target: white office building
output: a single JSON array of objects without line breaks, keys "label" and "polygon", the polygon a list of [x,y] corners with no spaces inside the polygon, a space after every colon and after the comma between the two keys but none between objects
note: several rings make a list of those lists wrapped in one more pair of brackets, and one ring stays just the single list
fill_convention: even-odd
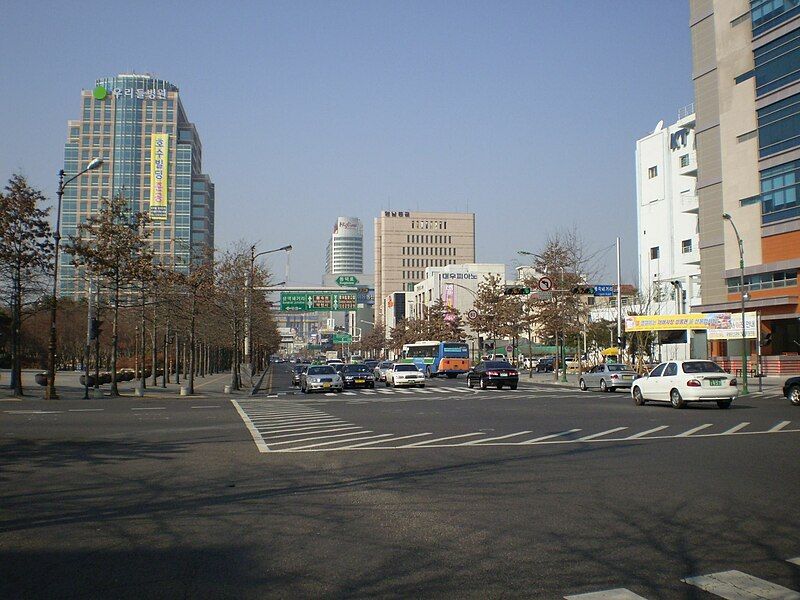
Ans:
[{"label": "white office building", "polygon": [[353,217],[338,217],[330,240],[327,247],[326,258],[326,274],[332,274],[358,275],[363,273],[363,226],[359,218]]},{"label": "white office building", "polygon": [[[695,116],[691,105],[679,111],[677,122],[666,127],[660,121],[654,131],[636,142],[637,211],[639,270],[639,288],[641,296],[641,309],[650,314],[671,314],[692,312],[692,307],[700,304],[700,261],[698,223],[698,203],[696,191],[697,173],[697,161],[695,147]],[[663,332],[661,354],[665,358],[685,358],[695,354],[691,336],[683,341],[681,333]],[[697,340],[698,351],[705,348],[705,339]]]}]

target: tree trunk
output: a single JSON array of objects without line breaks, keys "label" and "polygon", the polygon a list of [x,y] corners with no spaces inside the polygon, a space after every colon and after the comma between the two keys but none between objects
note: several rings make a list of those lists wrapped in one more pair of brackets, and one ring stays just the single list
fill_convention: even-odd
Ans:
[{"label": "tree trunk", "polygon": [[118,343],[118,330],[119,308],[119,290],[120,286],[119,277],[115,277],[114,294],[114,303],[112,329],[111,367],[111,387],[110,392],[111,396],[119,396],[117,381],[117,365]]},{"label": "tree trunk", "polygon": [[21,307],[22,301],[20,272],[17,268],[13,278],[12,320],[12,342],[11,346],[12,356],[12,366],[10,382],[10,387],[13,391],[14,396],[23,396],[21,360]]},{"label": "tree trunk", "polygon": [[165,328],[164,336],[163,351],[164,355],[163,368],[164,372],[162,380],[162,388],[166,388],[169,381],[169,320],[167,320]]},{"label": "tree trunk", "polygon": [[141,378],[140,382],[142,390],[146,389],[147,386],[146,381],[147,377],[146,370],[146,339],[145,316],[145,299],[144,288],[142,288],[141,295],[141,312],[140,316],[141,328],[140,362],[142,367]]},{"label": "tree trunk", "polygon": [[194,395],[194,383],[195,361],[195,332],[196,310],[196,296],[193,295],[191,305],[190,334],[190,363],[189,374],[188,391],[189,395]]},{"label": "tree trunk", "polygon": [[151,339],[152,361],[152,376],[151,383],[152,387],[156,387],[158,385],[157,376],[157,356],[158,352],[157,337],[157,316],[156,305],[154,301],[153,310],[153,318]]},{"label": "tree trunk", "polygon": [[176,385],[180,385],[180,344],[179,333],[176,328],[175,335],[175,354],[174,358],[175,366],[175,381]]}]

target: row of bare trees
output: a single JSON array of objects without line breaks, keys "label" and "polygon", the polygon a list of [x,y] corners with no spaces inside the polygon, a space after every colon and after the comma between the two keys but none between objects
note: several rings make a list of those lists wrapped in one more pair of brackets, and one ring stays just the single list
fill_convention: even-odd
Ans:
[{"label": "row of bare trees", "polygon": [[[194,393],[195,376],[230,369],[232,389],[242,387],[242,345],[246,329],[250,323],[255,367],[261,367],[277,349],[280,341],[271,307],[262,294],[253,296],[249,314],[245,314],[245,289],[251,275],[254,286],[268,286],[271,275],[262,267],[250,265],[249,246],[242,243],[225,250],[194,249],[186,264],[160,264],[152,252],[150,219],[145,214],[131,211],[129,201],[121,194],[111,199],[103,199],[98,212],[77,227],[77,234],[61,241],[67,259],[72,263],[84,297],[58,300],[57,365],[70,368],[93,361],[97,385],[101,366],[109,372],[112,395],[118,395],[122,370],[132,368],[140,385],[156,385],[159,375],[164,386],[173,372],[178,379],[183,372],[189,394]],[[0,307],[0,365],[12,367],[9,386],[17,396],[23,393],[21,373],[23,367],[42,368],[46,362],[50,307],[53,300],[47,291],[53,275],[53,244],[44,195],[31,187],[23,177],[14,175],[0,197],[0,289],[4,303]],[[104,325],[92,347],[86,346],[89,323],[88,287],[95,289],[93,315]]]}]

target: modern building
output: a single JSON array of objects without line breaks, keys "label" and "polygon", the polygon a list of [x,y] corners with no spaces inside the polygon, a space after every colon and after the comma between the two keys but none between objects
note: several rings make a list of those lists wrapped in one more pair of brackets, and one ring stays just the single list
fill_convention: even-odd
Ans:
[{"label": "modern building", "polygon": [[[188,120],[177,86],[165,80],[142,74],[121,74],[114,77],[98,79],[93,89],[81,91],[81,119],[69,121],[65,149],[64,171],[67,175],[79,172],[95,157],[103,158],[103,166],[79,178],[65,188],[61,216],[61,233],[65,240],[76,233],[77,225],[98,212],[101,199],[123,195],[127,200],[131,213],[140,211],[149,214],[152,246],[158,261],[179,271],[188,272],[193,261],[202,260],[207,248],[214,248],[215,185],[202,171],[202,145],[194,124]],[[68,253],[63,253],[60,260],[59,289],[62,296],[82,295],[88,287],[84,275],[76,270]]]},{"label": "modern building", "polygon": [[[740,312],[741,293],[746,292],[746,310],[760,312],[762,344],[748,340],[751,356],[758,345],[767,356],[766,372],[776,372],[793,359],[783,354],[800,352],[800,329],[797,274],[800,263],[800,68],[800,4],[795,0],[689,0],[696,110],[697,183],[703,312]],[[721,357],[738,357],[742,349],[739,339],[712,343],[712,354]],[[733,224],[741,237],[744,257],[744,290],[740,289],[739,247]]]},{"label": "modern building", "polygon": [[[696,193],[697,167],[695,144],[695,119],[693,104],[678,111],[678,121],[666,127],[659,121],[654,132],[636,141],[637,226],[640,309],[649,314],[674,314],[690,312],[700,304],[701,295],[698,220],[698,202]],[[693,333],[681,332],[679,336],[664,335],[662,342],[671,346],[664,355],[677,359],[690,358]],[[706,347],[705,332],[700,332],[696,343],[699,354],[704,356]]]},{"label": "modern building", "polygon": [[475,213],[387,211],[375,219],[375,297],[381,299],[381,313],[377,319],[383,319],[383,303],[390,294],[401,291],[413,292],[415,284],[425,278],[425,268],[430,267],[440,267],[461,263],[473,263],[475,259]]},{"label": "modern building", "polygon": [[327,247],[326,256],[326,274],[334,274],[357,275],[364,273],[363,262],[363,226],[359,218],[351,217],[338,217],[330,240]]}]

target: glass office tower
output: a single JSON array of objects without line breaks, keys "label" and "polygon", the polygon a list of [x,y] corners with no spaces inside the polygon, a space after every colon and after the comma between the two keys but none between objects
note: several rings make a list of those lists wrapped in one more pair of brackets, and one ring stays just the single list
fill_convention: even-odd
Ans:
[{"label": "glass office tower", "polygon": [[[158,262],[187,273],[193,262],[204,259],[206,249],[214,246],[214,186],[209,177],[202,173],[202,145],[194,124],[188,120],[176,86],[165,80],[142,74],[121,74],[114,77],[98,79],[93,89],[81,91],[82,113],[80,120],[69,121],[64,167],[67,178],[83,169],[95,156],[104,159],[102,167],[78,178],[64,190],[61,221],[62,243],[67,246],[78,225],[98,211],[101,198],[110,198],[121,194],[127,201],[131,213],[141,211],[151,215],[151,242]],[[67,252],[60,254],[59,287],[61,296],[83,296],[88,286],[85,275],[73,265],[71,256]],[[163,187],[152,207],[151,200],[155,182],[150,177],[156,177]]]}]

